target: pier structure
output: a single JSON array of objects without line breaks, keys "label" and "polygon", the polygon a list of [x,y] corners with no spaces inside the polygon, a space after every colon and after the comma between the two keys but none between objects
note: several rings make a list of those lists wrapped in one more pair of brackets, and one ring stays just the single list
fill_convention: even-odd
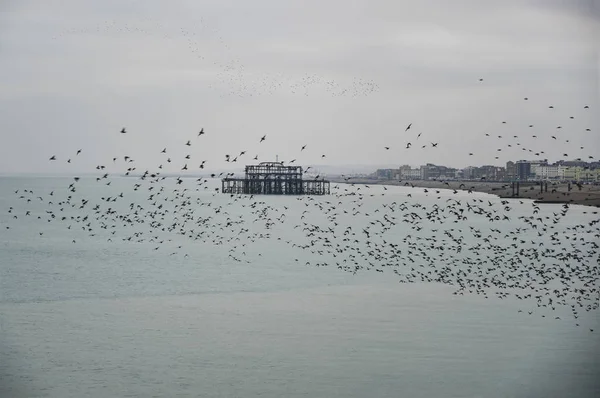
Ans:
[{"label": "pier structure", "polygon": [[[520,193],[521,183],[520,181],[513,181],[511,185],[512,193],[512,197],[520,197]],[[548,181],[539,181],[540,190],[540,194],[549,192],[548,191]],[[523,183],[523,185],[528,186],[533,186],[538,184],[538,182],[531,182],[529,183]],[[569,190],[570,188],[570,183],[569,185]]]},{"label": "pier structure", "polygon": [[257,165],[247,165],[245,168],[245,177],[241,178],[227,177],[222,179],[222,185],[221,192],[228,194],[251,194],[256,195],[260,194],[273,195],[326,195],[330,193],[330,182],[322,178],[303,180],[303,170],[301,166],[284,166],[283,162],[262,162]]}]

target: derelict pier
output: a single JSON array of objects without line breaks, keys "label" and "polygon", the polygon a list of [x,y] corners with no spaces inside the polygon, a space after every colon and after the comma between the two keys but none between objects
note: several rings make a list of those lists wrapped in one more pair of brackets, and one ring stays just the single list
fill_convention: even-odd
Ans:
[{"label": "derelict pier", "polygon": [[229,177],[222,179],[222,185],[221,192],[228,194],[252,194],[256,195],[260,194],[273,195],[325,195],[330,194],[330,182],[322,178],[318,178],[303,180],[303,170],[301,166],[284,166],[282,162],[262,162],[257,165],[247,165],[245,168],[245,178],[233,178]]}]

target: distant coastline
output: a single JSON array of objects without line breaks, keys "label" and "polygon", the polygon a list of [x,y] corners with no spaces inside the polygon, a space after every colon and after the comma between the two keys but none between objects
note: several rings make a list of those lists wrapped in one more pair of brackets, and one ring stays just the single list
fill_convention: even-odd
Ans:
[{"label": "distant coastline", "polygon": [[370,185],[401,186],[411,186],[415,188],[432,189],[445,189],[461,191],[470,191],[495,195],[501,198],[522,199],[534,200],[538,203],[566,203],[600,207],[600,185],[582,185],[581,189],[573,184],[570,191],[568,183],[548,183],[548,192],[540,192],[540,184],[528,183],[521,183],[519,196],[512,196],[511,182],[494,182],[464,181],[456,180],[450,181],[428,180],[411,180],[401,181],[381,179],[359,178],[332,178],[331,183],[340,183]]}]

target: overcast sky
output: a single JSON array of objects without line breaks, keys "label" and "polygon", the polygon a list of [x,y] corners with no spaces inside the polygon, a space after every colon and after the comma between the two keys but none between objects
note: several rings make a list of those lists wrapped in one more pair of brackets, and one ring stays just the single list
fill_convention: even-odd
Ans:
[{"label": "overcast sky", "polygon": [[[127,1],[7,0],[0,2],[0,172],[87,172],[102,164],[123,171],[122,155],[132,156],[139,171],[164,165],[163,171],[178,171],[186,162],[193,173],[204,159],[208,170],[241,167],[257,155],[260,161],[278,159],[302,164],[345,165],[418,165],[428,162],[458,167],[481,164],[505,165],[505,161],[532,158],[600,158],[600,40],[600,2],[593,0],[505,0],[501,1],[415,0],[254,0]],[[232,165],[224,162],[224,154],[238,155],[243,150],[248,151]],[[207,134],[196,137],[202,127]],[[47,161],[54,154],[57,162]],[[118,133],[125,126],[127,134]]]}]

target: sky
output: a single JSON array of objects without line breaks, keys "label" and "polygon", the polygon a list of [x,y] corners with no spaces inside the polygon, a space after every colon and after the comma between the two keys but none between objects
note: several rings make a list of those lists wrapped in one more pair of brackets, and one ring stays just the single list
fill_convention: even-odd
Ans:
[{"label": "sky", "polygon": [[[486,164],[505,165],[507,160],[600,158],[600,2],[593,0],[418,0],[263,0],[143,1],[7,0],[0,3],[0,173],[87,173],[102,165],[111,173],[135,166],[138,171],[149,170],[184,174],[214,170],[241,170],[245,164],[278,160],[307,166],[367,167],[436,164],[458,167]],[[225,162],[225,154],[240,158],[235,163]],[[131,164],[123,161],[125,155],[135,160]]]}]

